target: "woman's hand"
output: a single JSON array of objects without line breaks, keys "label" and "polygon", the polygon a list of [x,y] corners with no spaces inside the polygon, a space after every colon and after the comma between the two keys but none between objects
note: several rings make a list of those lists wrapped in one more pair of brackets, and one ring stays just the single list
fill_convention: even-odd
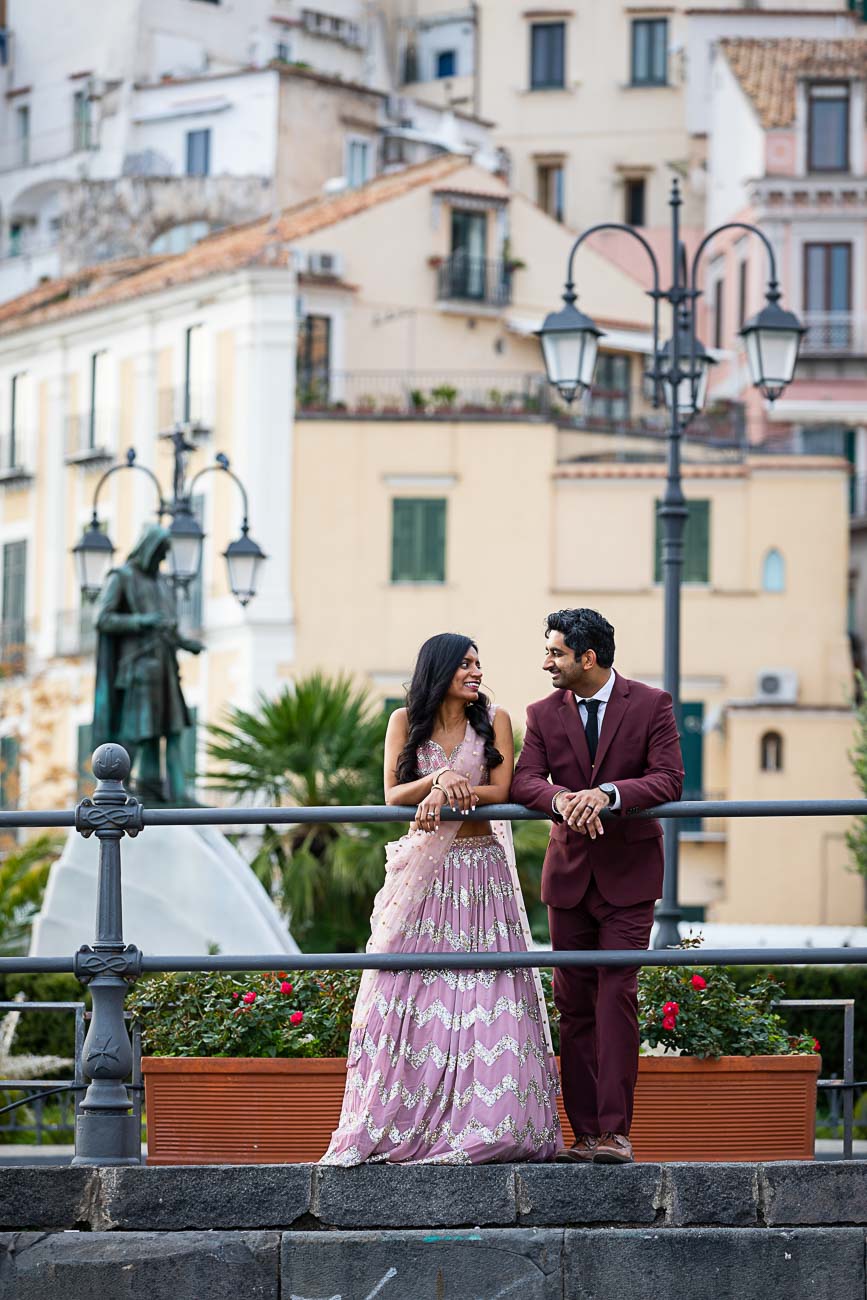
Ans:
[{"label": "woman's hand", "polygon": [[474,794],[468,777],[463,776],[451,770],[438,775],[438,785],[445,793],[445,797],[451,808],[455,811],[467,812],[476,806],[477,800]]},{"label": "woman's hand", "polygon": [[413,828],[429,833],[435,832],[440,827],[440,812],[446,801],[446,794],[440,789],[432,789],[428,795],[419,803]]}]

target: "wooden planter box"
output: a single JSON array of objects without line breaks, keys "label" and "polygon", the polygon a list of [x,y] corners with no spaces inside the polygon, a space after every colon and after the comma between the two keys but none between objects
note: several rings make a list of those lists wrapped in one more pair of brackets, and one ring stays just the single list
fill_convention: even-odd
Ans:
[{"label": "wooden planter box", "polygon": [[[324,1153],[339,1117],[345,1081],[345,1063],[342,1059],[168,1058],[142,1058],[148,1133],[148,1165],[297,1163],[318,1160]],[[641,1057],[632,1138],[638,1161],[742,1161],[814,1158],[816,1087],[820,1064],[819,1056],[776,1056],[768,1057],[724,1057],[717,1061],[685,1057]],[[560,1102],[560,1115],[567,1144],[573,1139]]]}]

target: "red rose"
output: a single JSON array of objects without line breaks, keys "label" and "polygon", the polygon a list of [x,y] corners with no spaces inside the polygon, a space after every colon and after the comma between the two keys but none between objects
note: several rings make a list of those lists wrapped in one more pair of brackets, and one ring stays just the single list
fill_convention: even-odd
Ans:
[{"label": "red rose", "polygon": [[679,1013],[679,1003],[669,1001],[663,1007],[663,1015],[669,1017],[676,1017]]},{"label": "red rose", "polygon": [[676,1028],[676,1020],[674,1015],[665,1015],[662,1022],[664,1030],[672,1030]]},{"label": "red rose", "polygon": [[700,974],[693,974],[691,981],[692,985],[696,990],[701,991],[707,987],[707,982]]},{"label": "red rose", "polygon": [[281,980],[285,980],[287,977],[287,972],[283,971],[276,973]]},{"label": "red rose", "polygon": [[236,991],[232,993],[232,998],[236,1001],[239,997],[239,995]]},{"label": "red rose", "polygon": [[250,1005],[255,1001],[257,996],[255,992],[249,991],[243,995],[242,1000],[245,1004]]},{"label": "red rose", "polygon": [[818,1040],[814,1038],[813,1045],[813,1049],[817,1054],[820,1050],[820,1044]]},{"label": "red rose", "polygon": [[293,990],[293,985],[289,982],[283,981],[280,986],[280,993],[286,995],[291,994]]},{"label": "red rose", "polygon": [[302,1011],[297,1011],[291,1014],[290,1019],[291,1024],[296,1025],[302,1023],[304,1017]]}]

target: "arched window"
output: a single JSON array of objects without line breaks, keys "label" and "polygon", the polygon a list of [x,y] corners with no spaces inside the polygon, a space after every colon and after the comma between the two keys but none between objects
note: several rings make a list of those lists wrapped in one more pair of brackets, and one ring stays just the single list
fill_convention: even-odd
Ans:
[{"label": "arched window", "polygon": [[151,242],[150,251],[157,254],[178,254],[186,251],[210,232],[211,227],[206,220],[197,220],[180,224],[165,230]]},{"label": "arched window", "polygon": [[765,556],[763,564],[762,579],[762,590],[769,592],[781,592],[785,590],[785,562],[779,550],[772,548]]},{"label": "arched window", "polygon": [[783,770],[783,739],[780,733],[771,731],[763,734],[760,741],[760,765],[762,771],[771,772],[778,772]]}]

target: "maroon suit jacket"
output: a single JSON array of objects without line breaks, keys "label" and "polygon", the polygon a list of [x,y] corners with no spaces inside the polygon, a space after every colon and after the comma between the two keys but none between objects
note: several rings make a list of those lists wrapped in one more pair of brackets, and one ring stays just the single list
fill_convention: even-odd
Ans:
[{"label": "maroon suit jacket", "polygon": [[592,840],[554,820],[542,872],[542,901],[558,909],[578,905],[592,876],[606,901],[620,907],[661,897],[663,873],[662,825],[655,819],[631,820],[633,813],[681,797],[684,774],[681,749],[670,696],[664,692],[618,675],[603,716],[595,764],[591,763],[582,720],[572,691],[559,690],[528,708],[525,739],[511,786],[511,798],[528,807],[551,815],[553,797],[561,790],[572,791],[594,787],[605,781],[616,783],[621,796],[621,811],[604,821],[605,835]]}]

